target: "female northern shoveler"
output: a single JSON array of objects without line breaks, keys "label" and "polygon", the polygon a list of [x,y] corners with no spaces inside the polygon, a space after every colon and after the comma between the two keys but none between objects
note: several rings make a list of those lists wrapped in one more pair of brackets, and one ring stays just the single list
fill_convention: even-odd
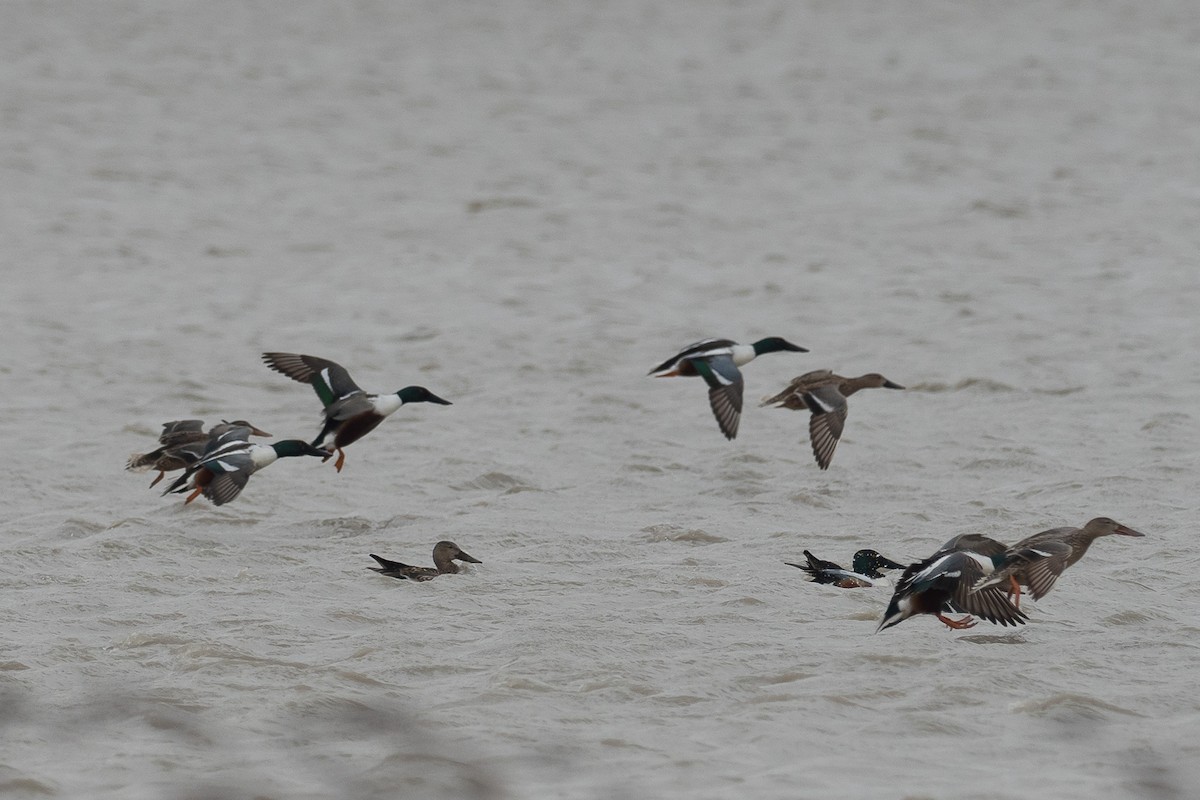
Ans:
[{"label": "female northern shoveler", "polygon": [[795,345],[779,337],[768,337],[746,346],[727,339],[706,339],[688,346],[650,371],[649,375],[656,377],[689,376],[702,376],[709,387],[710,406],[723,434],[730,440],[736,438],[743,402],[744,381],[739,367],[766,353],[785,351],[808,352],[806,348]]},{"label": "female northern shoveler", "polygon": [[996,586],[1005,586],[1019,608],[1020,584],[1026,585],[1035,600],[1039,600],[1050,591],[1063,571],[1081,559],[1096,538],[1114,534],[1141,538],[1144,534],[1106,517],[1093,518],[1081,528],[1065,527],[1046,530],[1025,538],[1009,548],[1001,555],[995,572],[982,578],[974,585],[973,592]]},{"label": "female northern shoveler", "polygon": [[158,470],[158,476],[150,483],[151,488],[163,479],[167,472],[183,469],[199,460],[212,437],[225,431],[231,426],[247,427],[253,435],[267,437],[272,436],[243,420],[231,422],[223,421],[205,433],[202,420],[178,420],[165,423],[158,440],[161,447],[146,454],[133,454],[128,461],[125,469],[138,472],[153,468]]},{"label": "female northern shoveler", "polygon": [[269,352],[262,356],[268,367],[298,382],[311,384],[324,406],[325,424],[311,445],[337,451],[338,457],[334,465],[339,473],[345,461],[344,448],[370,432],[405,403],[428,402],[447,405],[452,403],[433,394],[426,388],[419,386],[409,386],[390,394],[369,394],[356,385],[345,368],[335,362],[309,355]]},{"label": "female northern shoveler", "polygon": [[[1008,601],[1004,591],[995,587],[971,591],[977,581],[994,570],[995,559],[1006,549],[1002,543],[976,534],[956,536],[930,557],[907,567],[902,575],[876,632],[881,631],[917,614],[932,614],[949,627],[955,629],[970,628],[977,624],[971,615],[1005,626],[1023,624],[1027,616]],[[966,613],[966,617],[955,620],[944,615],[951,610]]]},{"label": "female northern shoveler", "polygon": [[478,564],[482,562],[466,553],[453,542],[444,540],[438,542],[433,549],[434,568],[414,566],[386,559],[374,554],[368,554],[381,566],[368,568],[389,577],[419,581],[427,581],[443,574],[456,574],[460,571],[458,566],[452,562],[456,560]]},{"label": "female northern shoveler", "polygon": [[245,486],[251,475],[281,458],[307,455],[328,458],[332,454],[300,440],[284,440],[268,445],[253,444],[248,441],[250,428],[230,425],[228,430],[212,438],[204,455],[169,486],[162,494],[192,491],[185,501],[186,506],[202,493],[215,505],[222,505],[235,499]]},{"label": "female northern shoveler", "polygon": [[853,557],[852,570],[846,570],[836,563],[816,558],[809,550],[803,550],[808,563],[802,564],[790,562],[784,563],[798,568],[809,574],[812,581],[823,584],[830,584],[840,588],[857,588],[866,586],[889,585],[881,569],[904,569],[904,565],[891,560],[870,549],[864,549],[856,552]]},{"label": "female northern shoveler", "polygon": [[816,370],[794,378],[781,392],[762,401],[761,406],[775,405],[794,410],[807,410],[811,412],[809,428],[812,451],[821,470],[828,468],[843,430],[848,411],[847,398],[863,388],[878,388],[905,389],[876,372],[852,378],[843,377],[828,370]]}]

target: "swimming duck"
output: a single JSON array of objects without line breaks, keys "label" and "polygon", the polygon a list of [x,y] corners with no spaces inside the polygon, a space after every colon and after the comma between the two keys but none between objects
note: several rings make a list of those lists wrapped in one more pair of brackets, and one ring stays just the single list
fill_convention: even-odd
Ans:
[{"label": "swimming duck", "polygon": [[889,584],[881,569],[903,569],[904,565],[891,560],[871,549],[864,549],[856,552],[853,557],[852,570],[846,570],[836,563],[816,558],[809,550],[803,550],[807,563],[803,564],[783,562],[809,573],[812,581],[822,584],[830,584],[840,588],[854,588]]},{"label": "swimming duck", "polygon": [[[995,560],[1006,548],[1001,542],[976,534],[964,534],[953,538],[930,557],[908,566],[902,575],[876,632],[889,628],[914,615],[931,613],[951,629],[967,629],[978,623],[971,615],[1005,626],[1025,623],[1026,615],[1009,602],[1003,590],[993,587],[972,591],[977,581],[994,570]],[[958,611],[968,615],[958,620],[944,615],[949,611]]]},{"label": "swimming duck", "polygon": [[230,425],[227,430],[213,437],[201,459],[187,467],[183,475],[176,479],[162,494],[192,491],[184,503],[189,504],[202,493],[215,505],[220,506],[235,499],[241,492],[252,474],[270,465],[280,458],[307,455],[328,458],[332,454],[300,440],[291,439],[265,445],[249,442],[250,428]]},{"label": "swimming duck", "polygon": [[443,574],[456,574],[460,571],[458,566],[452,562],[456,560],[478,564],[482,562],[468,554],[451,541],[442,540],[433,547],[434,568],[414,566],[386,559],[374,554],[368,554],[381,566],[368,568],[389,577],[419,581],[427,581]]},{"label": "swimming duck", "polygon": [[905,389],[876,372],[850,378],[838,375],[829,370],[816,370],[794,378],[781,392],[762,401],[761,406],[776,405],[783,408],[811,411],[809,429],[812,448],[818,466],[823,470],[828,468],[843,430],[848,411],[847,398],[863,388]]},{"label": "swimming duck", "polygon": [[183,469],[199,460],[212,436],[221,434],[231,426],[248,427],[251,435],[268,437],[272,435],[255,427],[245,420],[223,421],[206,432],[203,428],[203,420],[174,420],[163,424],[163,430],[158,439],[160,447],[146,454],[133,454],[128,461],[125,469],[132,471],[144,471],[151,468],[158,469],[158,476],[150,483],[151,488],[161,481],[167,472]]},{"label": "swimming duck", "polygon": [[710,338],[691,344],[647,373],[653,377],[702,376],[709,387],[710,406],[722,432],[730,441],[736,437],[743,403],[744,379],[739,368],[763,354],[782,351],[808,352],[806,348],[795,345],[779,337],[767,337],[747,346],[728,339]]},{"label": "swimming duck", "polygon": [[309,355],[269,352],[261,355],[268,367],[298,382],[311,384],[324,406],[325,424],[311,445],[336,451],[338,455],[335,466],[340,473],[345,459],[344,448],[370,432],[405,403],[427,402],[445,405],[452,404],[420,386],[409,386],[390,394],[369,394],[356,385],[345,368],[332,361]]},{"label": "swimming duck", "polygon": [[1064,527],[1046,530],[1030,536],[1016,543],[1001,554],[995,571],[976,582],[973,592],[996,586],[1006,587],[1018,608],[1021,592],[1020,585],[1024,583],[1035,600],[1039,600],[1047,594],[1064,571],[1082,558],[1096,538],[1114,534],[1141,538],[1144,534],[1106,517],[1089,520],[1082,528]]}]

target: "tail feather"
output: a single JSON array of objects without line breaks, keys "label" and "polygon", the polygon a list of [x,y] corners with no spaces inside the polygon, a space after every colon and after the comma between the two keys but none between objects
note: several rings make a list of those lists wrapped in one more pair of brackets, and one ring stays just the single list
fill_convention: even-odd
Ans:
[{"label": "tail feather", "polygon": [[367,567],[378,572],[391,571],[399,569],[409,568],[411,566],[404,563],[390,560],[372,553],[368,555],[378,563],[381,567]]},{"label": "tail feather", "polygon": [[140,472],[148,470],[156,460],[155,454],[151,453],[144,454],[138,453],[130,454],[125,469],[131,471]]}]

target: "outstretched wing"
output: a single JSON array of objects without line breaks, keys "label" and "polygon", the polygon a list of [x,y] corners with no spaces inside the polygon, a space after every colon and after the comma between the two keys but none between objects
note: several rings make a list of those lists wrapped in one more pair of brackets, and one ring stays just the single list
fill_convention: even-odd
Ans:
[{"label": "outstretched wing", "polygon": [[333,361],[309,355],[287,353],[267,352],[261,356],[268,367],[296,381],[311,384],[324,406],[328,407],[339,400],[354,394],[362,394],[363,390],[354,382],[345,368]]},{"label": "outstretched wing", "polygon": [[976,584],[975,592],[994,586],[1005,587],[1014,575],[1029,587],[1030,593],[1036,601],[1047,595],[1065,569],[1073,548],[1068,543],[1051,541],[1014,549],[1009,555],[1005,566]]},{"label": "outstretched wing", "polygon": [[731,355],[721,355],[693,359],[693,364],[709,386],[710,407],[723,434],[731,440],[736,437],[743,404],[744,380]]},{"label": "outstretched wing", "polygon": [[948,563],[961,574],[954,583],[950,603],[956,609],[1002,626],[1024,624],[1026,615],[1011,603],[1003,589],[996,587],[973,591],[973,587],[984,575],[983,568],[970,554],[959,552],[946,557]]},{"label": "outstretched wing", "polygon": [[1032,561],[1024,570],[1024,574],[1030,593],[1038,601],[1047,594],[1054,586],[1058,578],[1066,568],[1068,560],[1074,549],[1069,545],[1064,543],[1054,543],[1041,546],[1037,549],[1044,552],[1049,551],[1047,556]]},{"label": "outstretched wing", "polygon": [[983,568],[973,555],[966,552],[956,551],[932,556],[907,568],[898,583],[894,598],[909,593],[931,591],[947,598],[946,604],[954,610],[972,615],[1003,626],[1024,624],[1026,616],[1010,602],[1002,589],[995,587],[972,592],[972,588],[984,575]]},{"label": "outstretched wing", "polygon": [[202,463],[217,455],[246,448],[249,444],[250,429],[246,427],[228,424],[216,427],[205,445],[204,449],[199,456]]},{"label": "outstretched wing", "polygon": [[163,423],[163,430],[159,438],[159,443],[165,447],[170,447],[194,441],[202,441],[208,437],[203,431],[203,421],[195,418],[190,420],[179,420]]},{"label": "outstretched wing", "polygon": [[830,464],[844,426],[847,411],[844,405],[841,409],[825,412],[813,412],[810,418],[809,430],[811,443],[814,456],[820,468],[824,470],[828,468]]},{"label": "outstretched wing", "polygon": [[197,472],[203,469],[215,476],[220,474],[242,470],[253,471],[253,461],[247,450],[250,446],[248,441],[249,429],[235,427],[221,435],[211,437],[203,453],[185,469],[184,473],[177,478],[161,494],[185,491],[186,487],[196,485],[191,481]]},{"label": "outstretched wing", "polygon": [[220,506],[235,499],[241,492],[249,480],[250,474],[245,471],[238,470],[216,474],[203,490],[204,495],[215,505]]}]

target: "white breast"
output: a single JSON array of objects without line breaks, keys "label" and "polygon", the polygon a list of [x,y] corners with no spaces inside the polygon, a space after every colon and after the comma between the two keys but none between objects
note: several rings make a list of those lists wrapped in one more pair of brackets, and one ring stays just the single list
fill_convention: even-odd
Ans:
[{"label": "white breast", "polygon": [[748,363],[756,357],[756,353],[752,345],[737,344],[732,346],[731,351],[731,355],[735,365],[740,366]]},{"label": "white breast", "polygon": [[398,410],[403,404],[400,398],[397,394],[393,393],[392,394],[378,395],[371,398],[371,403],[375,411],[382,416],[387,416]]},{"label": "white breast", "polygon": [[255,470],[257,470],[275,462],[278,458],[278,455],[272,447],[256,444],[252,444],[249,450],[249,454]]}]

